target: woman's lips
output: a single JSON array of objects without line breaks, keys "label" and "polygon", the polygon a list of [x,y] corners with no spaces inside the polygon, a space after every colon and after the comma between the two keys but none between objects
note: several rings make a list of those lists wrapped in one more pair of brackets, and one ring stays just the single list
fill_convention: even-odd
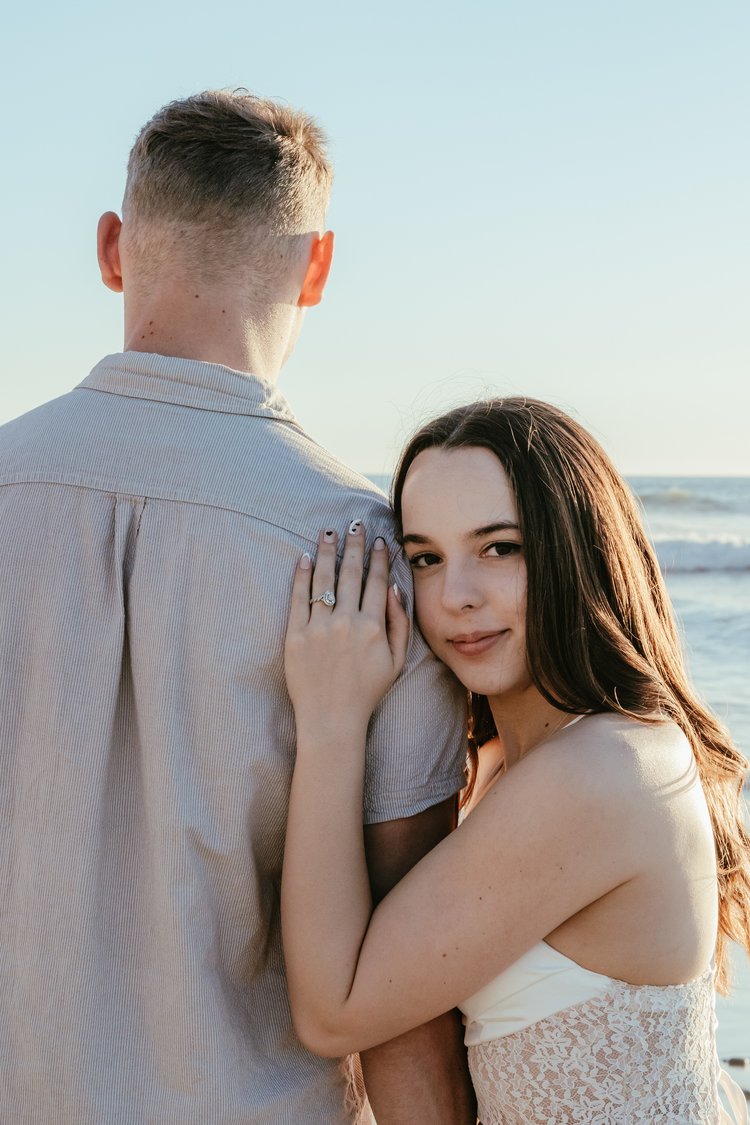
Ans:
[{"label": "woman's lips", "polygon": [[450,643],[458,653],[468,656],[482,654],[488,650],[508,631],[506,629],[493,632],[478,632],[470,634],[460,635],[450,639]]}]

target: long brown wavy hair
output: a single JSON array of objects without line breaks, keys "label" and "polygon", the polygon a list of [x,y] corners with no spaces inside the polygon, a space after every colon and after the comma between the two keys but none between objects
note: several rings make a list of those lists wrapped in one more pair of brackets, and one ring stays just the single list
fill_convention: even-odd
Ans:
[{"label": "long brown wavy hair", "polygon": [[[481,401],[451,411],[424,425],[406,446],[395,474],[392,501],[400,531],[403,485],[412,462],[424,449],[478,447],[494,452],[507,474],[515,496],[527,570],[526,646],[529,672],[539,691],[551,704],[569,713],[617,712],[649,723],[668,717],[680,726],[691,744],[712,821],[717,857],[719,897],[719,930],[716,949],[717,987],[726,992],[729,981],[725,941],[732,938],[750,952],[750,838],[742,818],[742,786],[749,766],[725,728],[697,697],[687,678],[677,626],[656,556],[646,535],[636,500],[602,448],[582,426],[554,406],[537,400],[518,397]],[[497,733],[486,697],[469,694],[467,794],[475,782],[478,748]]]}]

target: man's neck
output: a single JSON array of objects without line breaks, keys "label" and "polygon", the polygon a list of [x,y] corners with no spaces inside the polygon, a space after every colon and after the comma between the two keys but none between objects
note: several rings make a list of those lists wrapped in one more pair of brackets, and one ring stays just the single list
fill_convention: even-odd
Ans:
[{"label": "man's neck", "polygon": [[224,365],[237,371],[251,373],[274,383],[281,367],[293,348],[300,325],[301,310],[286,304],[267,304],[249,314],[231,294],[211,292],[197,286],[188,294],[150,294],[148,299],[125,299],[125,350],[142,351]]}]

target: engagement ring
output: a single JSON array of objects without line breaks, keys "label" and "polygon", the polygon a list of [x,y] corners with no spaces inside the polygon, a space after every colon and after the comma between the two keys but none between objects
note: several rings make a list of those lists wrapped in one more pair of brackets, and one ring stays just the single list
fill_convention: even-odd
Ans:
[{"label": "engagement ring", "polygon": [[321,602],[327,606],[333,608],[336,603],[336,598],[335,593],[331,590],[327,590],[322,594],[315,598],[310,598],[310,603],[311,605],[317,602]]}]

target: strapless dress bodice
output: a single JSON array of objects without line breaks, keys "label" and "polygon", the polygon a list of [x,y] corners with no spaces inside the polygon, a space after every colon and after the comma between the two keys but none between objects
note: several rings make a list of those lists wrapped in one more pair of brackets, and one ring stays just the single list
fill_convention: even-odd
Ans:
[{"label": "strapless dress bodice", "polygon": [[609,978],[585,969],[544,942],[540,942],[507,969],[462,1004],[466,1028],[465,1043],[469,1046],[520,1030],[563,1009],[603,994],[610,982]]},{"label": "strapless dress bodice", "polygon": [[584,968],[542,941],[462,1004],[469,1059],[483,1125],[528,1125],[557,1122],[597,1125],[645,1125],[654,1121],[670,1125],[711,1125],[748,1122],[747,1108],[743,1093],[720,1067],[715,1046],[714,975],[710,968],[692,982],[671,986],[631,985]]}]

